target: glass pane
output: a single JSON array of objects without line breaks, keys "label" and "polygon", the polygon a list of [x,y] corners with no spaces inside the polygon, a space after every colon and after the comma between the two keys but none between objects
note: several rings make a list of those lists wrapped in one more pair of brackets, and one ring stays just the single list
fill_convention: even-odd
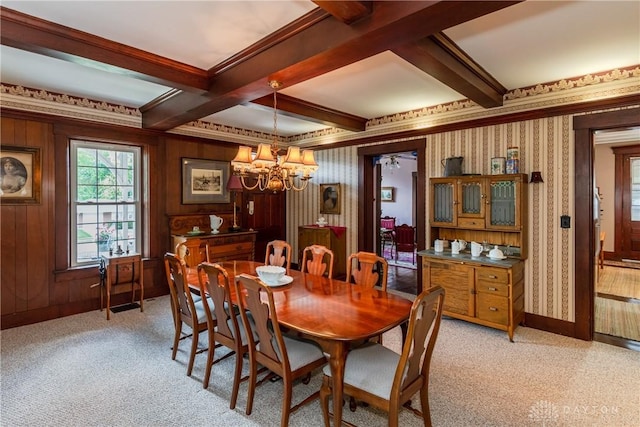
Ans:
[{"label": "glass pane", "polygon": [[453,186],[449,183],[438,183],[434,185],[434,221],[439,222],[453,222]]},{"label": "glass pane", "polygon": [[631,158],[630,171],[631,169],[631,221],[640,221],[640,158]]},{"label": "glass pane", "polygon": [[97,153],[95,149],[85,148],[79,148],[77,151],[77,166],[87,166],[96,167],[96,159]]},{"label": "glass pane", "polygon": [[477,183],[463,183],[461,188],[462,194],[462,212],[468,214],[480,214],[481,210],[481,186]]},{"label": "glass pane", "polygon": [[491,183],[491,225],[498,226],[515,226],[515,182],[511,181],[497,181]]}]

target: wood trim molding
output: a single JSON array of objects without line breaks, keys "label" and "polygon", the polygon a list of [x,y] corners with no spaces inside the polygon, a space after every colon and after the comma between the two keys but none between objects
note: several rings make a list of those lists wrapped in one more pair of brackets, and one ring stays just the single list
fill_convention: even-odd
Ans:
[{"label": "wood trim molding", "polygon": [[[596,130],[640,126],[640,107],[635,107],[606,112],[582,115],[574,117],[573,126],[575,133],[575,186],[574,193],[575,197],[574,208],[575,212],[593,212],[594,198],[594,178],[593,163],[594,153],[593,134]],[[575,251],[575,337],[584,340],[592,340],[594,331],[594,286],[595,248],[596,238],[591,215],[575,215],[575,247],[584,249]]]}]

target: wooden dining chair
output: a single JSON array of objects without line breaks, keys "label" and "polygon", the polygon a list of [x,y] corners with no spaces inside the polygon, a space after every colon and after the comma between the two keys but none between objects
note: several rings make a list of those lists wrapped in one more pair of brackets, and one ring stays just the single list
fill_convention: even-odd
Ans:
[{"label": "wooden dining chair", "polygon": [[[198,266],[198,272],[201,294],[210,296],[213,303],[212,310],[209,310],[207,298],[203,300],[207,318],[209,343],[210,347],[203,382],[203,388],[208,388],[212,366],[225,358],[235,354],[235,363],[234,378],[230,403],[230,409],[235,409],[240,381],[248,379],[248,377],[242,378],[243,356],[248,353],[248,342],[244,329],[241,325],[241,320],[239,311],[232,301],[229,276],[226,270],[218,264],[202,263]],[[211,347],[212,343],[220,344],[232,350],[224,356],[214,360],[215,346]]]},{"label": "wooden dining chair", "polygon": [[300,270],[316,276],[322,276],[326,274],[328,278],[332,278],[333,272],[334,255],[333,251],[322,245],[309,245],[303,251],[303,256]]},{"label": "wooden dining chair", "polygon": [[271,265],[283,267],[290,268],[291,263],[291,259],[292,249],[290,244],[285,241],[281,240],[274,240],[267,243],[265,255],[265,265]]},{"label": "wooden dining chair", "polygon": [[[388,412],[390,426],[397,427],[399,413],[403,405],[422,418],[425,426],[432,426],[431,421],[428,392],[430,361],[439,331],[445,290],[439,286],[426,290],[416,297],[411,310],[407,335],[401,354],[379,344],[370,343],[352,350],[347,354],[344,375],[344,393]],[[332,387],[331,371],[328,366],[322,369],[324,374],[320,394],[320,402],[322,407],[325,426],[329,426],[329,415],[328,400]],[[411,407],[411,398],[420,391],[421,411]]]},{"label": "wooden dining chair", "polygon": [[416,248],[416,234],[415,227],[405,224],[396,227],[395,238],[395,246],[396,250],[395,255],[395,260],[398,261],[398,254],[401,252],[410,252],[412,255],[412,264],[415,264]]},{"label": "wooden dining chair", "polygon": [[[283,379],[284,393],[282,400],[282,406],[281,427],[287,427],[290,413],[310,402],[318,396],[317,391],[296,405],[291,407],[293,381],[298,378],[307,377],[303,382],[307,383],[312,371],[326,364],[326,359],[320,347],[313,343],[283,335],[278,322],[272,289],[257,278],[246,274],[240,274],[235,284],[237,299],[246,334],[249,342],[249,353],[250,369],[246,415],[251,414],[258,373],[258,363]],[[249,322],[247,310],[251,312],[254,322]],[[255,343],[254,333],[259,339],[259,345]]]},{"label": "wooden dining chair", "polygon": [[[207,330],[207,317],[202,299],[196,300],[187,282],[187,270],[185,264],[176,254],[166,253],[164,257],[165,267],[165,271],[171,295],[171,305],[175,327],[172,360],[175,360],[178,350],[179,342],[184,339],[190,337],[192,338],[192,343],[189,355],[189,359],[187,371],[187,376],[191,375],[196,354],[208,350],[205,348],[198,350],[199,334]],[[189,334],[183,333],[183,325],[187,325],[193,333]],[[213,303],[209,300],[208,308],[213,308]]]},{"label": "wooden dining chair", "polygon": [[386,291],[387,287],[388,273],[388,263],[386,259],[374,253],[361,251],[350,255],[347,262],[347,281],[355,283],[364,286],[373,287],[379,284],[382,290]]}]

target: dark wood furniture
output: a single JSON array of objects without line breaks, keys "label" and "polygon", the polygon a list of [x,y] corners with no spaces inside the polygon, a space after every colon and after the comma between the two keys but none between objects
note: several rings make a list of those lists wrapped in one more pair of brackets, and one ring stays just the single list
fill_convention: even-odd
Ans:
[{"label": "dark wood furniture", "polygon": [[410,252],[412,255],[412,264],[415,264],[416,238],[415,227],[405,224],[399,225],[401,226],[396,226],[395,231],[395,237],[394,235],[396,251],[395,256],[396,262],[398,259],[398,252]]},{"label": "dark wood furniture", "polygon": [[346,227],[329,226],[321,227],[313,225],[299,226],[298,233],[298,262],[302,262],[303,256],[302,252],[307,246],[316,245],[321,245],[326,247],[334,253],[334,277],[338,278],[342,278],[346,277],[346,263],[347,259],[346,250]]},{"label": "dark wood furniture", "polygon": [[[286,304],[276,303],[277,316],[279,324],[318,343],[329,356],[329,363],[333,379],[333,402],[341,402],[343,397],[342,388],[345,358],[352,342],[358,343],[381,334],[407,321],[413,301],[378,289],[349,283],[335,279],[303,273],[292,269],[287,269],[286,275],[291,276],[293,280],[290,284],[273,288],[276,301],[286,301]],[[228,261],[220,263],[229,275],[230,282],[234,282],[237,276],[244,273],[257,277],[255,268],[264,264],[250,261]],[[199,287],[199,281],[196,270],[190,269],[188,273],[190,286]],[[341,425],[342,406],[337,404],[334,413],[334,425]],[[237,298],[234,293],[232,300]]]},{"label": "dark wood furniture", "polygon": [[[229,260],[253,260],[255,253],[255,240],[256,232],[252,231],[244,232],[212,234],[188,235],[176,235],[172,236],[173,244],[174,249],[178,243],[184,242],[188,248],[188,252],[185,256],[185,261],[187,265],[193,267],[197,266],[199,262],[208,259],[212,262],[219,262]],[[208,258],[205,252],[208,248]]]},{"label": "dark wood furniture", "polygon": [[[106,294],[106,318],[110,321],[110,309],[112,289],[121,286],[131,286],[132,302],[135,300],[135,291],[137,286],[140,291],[139,303],[141,312],[143,311],[144,288],[143,281],[143,262],[140,254],[134,253],[135,254],[113,255],[108,255],[102,256],[106,272],[104,287]],[[101,294],[101,309],[102,307],[102,292]]]}]

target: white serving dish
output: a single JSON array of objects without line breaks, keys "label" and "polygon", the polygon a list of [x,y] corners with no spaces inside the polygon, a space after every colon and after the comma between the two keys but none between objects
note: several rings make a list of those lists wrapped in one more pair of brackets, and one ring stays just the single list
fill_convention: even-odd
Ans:
[{"label": "white serving dish", "polygon": [[285,268],[277,266],[272,266],[268,265],[266,266],[262,266],[256,267],[256,272],[261,280],[267,284],[272,286],[274,285],[278,285],[285,274],[286,270]]}]

